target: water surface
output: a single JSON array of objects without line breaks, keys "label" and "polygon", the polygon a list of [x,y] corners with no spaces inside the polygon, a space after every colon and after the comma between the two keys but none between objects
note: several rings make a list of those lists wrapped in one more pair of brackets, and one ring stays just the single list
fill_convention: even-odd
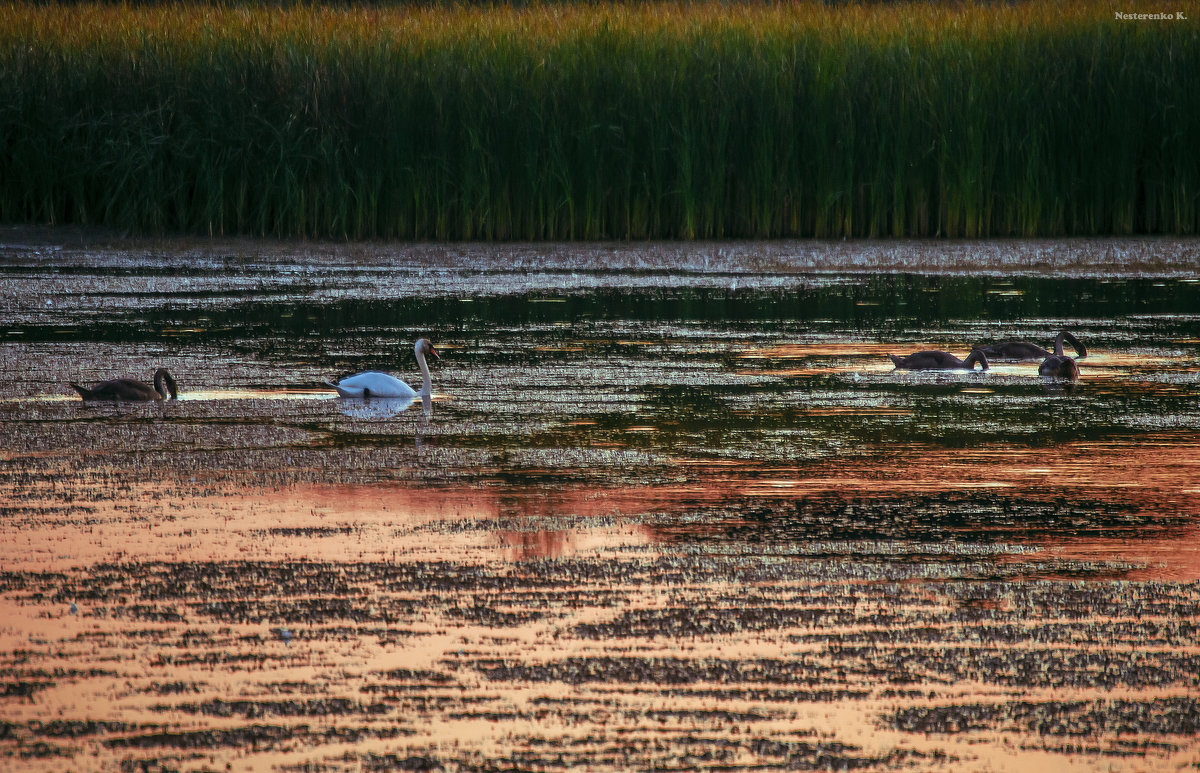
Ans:
[{"label": "water surface", "polygon": [[[128,240],[18,230],[0,248],[0,607],[0,751],[17,769],[221,769],[344,770],[941,768],[951,770],[1151,769],[1198,765],[1200,538],[1200,284],[1192,277],[1196,242],[1141,240],[1047,242],[476,246],[314,245]],[[999,363],[987,372],[895,372],[885,354],[940,347],[964,357],[974,343],[1016,338],[1046,345],[1065,328],[1089,346],[1074,390],[1040,380],[1034,363]],[[441,352],[429,405],[338,400],[321,382],[365,368],[388,369],[415,383],[412,340],[429,335]],[[154,405],[83,404],[66,382],[149,376],[162,364],[178,376],[182,400]]]}]

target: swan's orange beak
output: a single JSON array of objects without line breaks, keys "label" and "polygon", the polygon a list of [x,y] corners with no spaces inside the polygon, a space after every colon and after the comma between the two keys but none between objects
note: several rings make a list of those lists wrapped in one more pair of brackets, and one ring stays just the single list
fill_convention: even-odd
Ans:
[{"label": "swan's orange beak", "polygon": [[429,353],[432,357],[432,358],[436,360],[440,360],[440,356],[434,347],[431,344],[429,348]]}]

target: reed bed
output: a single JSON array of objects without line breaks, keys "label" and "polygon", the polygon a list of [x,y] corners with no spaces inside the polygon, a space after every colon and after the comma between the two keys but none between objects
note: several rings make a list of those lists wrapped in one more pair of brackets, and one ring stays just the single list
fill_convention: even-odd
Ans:
[{"label": "reed bed", "polygon": [[243,7],[202,5],[10,4],[0,7],[0,221],[101,224],[138,231],[403,239],[522,239],[983,236],[1157,233],[1196,234],[1200,213],[1200,21],[1117,21],[1109,4],[1083,1],[1059,5],[756,5],[732,3],[525,6],[520,8]]}]

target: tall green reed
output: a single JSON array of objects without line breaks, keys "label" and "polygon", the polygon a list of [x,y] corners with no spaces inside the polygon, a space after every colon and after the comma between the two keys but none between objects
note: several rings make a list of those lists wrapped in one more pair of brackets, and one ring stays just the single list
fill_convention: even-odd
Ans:
[{"label": "tall green reed", "polygon": [[288,7],[11,5],[0,8],[0,221],[98,224],[142,231],[419,239],[526,239],[963,236],[1159,233],[1195,233],[1200,223],[1200,105],[1200,29],[1188,22],[1120,22],[1104,4],[1083,1],[1053,6],[650,4],[410,9]]}]

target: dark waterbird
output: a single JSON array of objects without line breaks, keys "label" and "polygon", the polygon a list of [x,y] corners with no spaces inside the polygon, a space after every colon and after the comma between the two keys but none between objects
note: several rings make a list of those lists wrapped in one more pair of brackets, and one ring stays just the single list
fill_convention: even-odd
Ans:
[{"label": "dark waterbird", "polygon": [[[1039,366],[1039,375],[1044,377],[1075,382],[1079,377],[1079,368],[1074,358],[1064,355],[1063,350],[1063,339],[1069,337],[1073,342],[1074,338],[1064,331],[1056,337],[1054,353],[1049,355]],[[1077,351],[1082,347],[1076,343]],[[1085,352],[1079,356],[1085,356]]]},{"label": "dark waterbird", "polygon": [[971,352],[965,360],[961,360],[954,355],[944,351],[936,350],[929,350],[919,351],[904,357],[888,354],[897,369],[920,370],[940,370],[961,369],[974,370],[974,366],[977,362],[981,364],[981,370],[985,371],[989,369],[988,359],[981,350],[976,349]]},{"label": "dark waterbird", "polygon": [[81,396],[84,401],[152,401],[178,398],[177,384],[166,368],[160,368],[154,373],[153,387],[136,379],[120,378],[96,383],[87,388],[73,382],[69,383]]},{"label": "dark waterbird", "polygon": [[[1031,342],[1023,341],[1003,341],[977,347],[982,352],[991,360],[998,360],[1021,361],[1043,359],[1052,355],[1051,351]],[[1058,352],[1061,356],[1061,342],[1065,340],[1073,346],[1079,358],[1087,357],[1086,347],[1070,332],[1062,331],[1057,339]]]}]

